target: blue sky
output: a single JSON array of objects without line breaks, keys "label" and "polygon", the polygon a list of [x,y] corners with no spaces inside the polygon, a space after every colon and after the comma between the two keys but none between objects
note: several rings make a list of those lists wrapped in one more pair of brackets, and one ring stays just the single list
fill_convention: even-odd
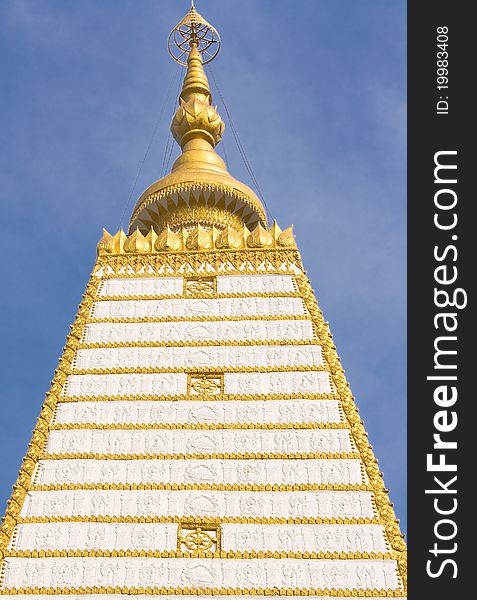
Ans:
[{"label": "blue sky", "polygon": [[[220,30],[224,47],[212,68],[271,213],[283,228],[293,223],[304,263],[330,328],[404,530],[406,526],[405,434],[406,253],[405,206],[405,0],[198,0],[197,9]],[[3,340],[1,347],[0,502],[3,506],[10,492],[68,331],[95,259],[95,247],[104,227],[113,232],[126,223],[135,201],[145,187],[161,176],[179,75],[166,50],[167,33],[190,7],[185,0],[3,0],[0,5],[0,202],[3,293],[0,297]],[[251,184],[228,125],[224,142],[231,173]],[[128,205],[128,197],[155,125],[158,129]],[[213,99],[229,126],[218,93]]]}]

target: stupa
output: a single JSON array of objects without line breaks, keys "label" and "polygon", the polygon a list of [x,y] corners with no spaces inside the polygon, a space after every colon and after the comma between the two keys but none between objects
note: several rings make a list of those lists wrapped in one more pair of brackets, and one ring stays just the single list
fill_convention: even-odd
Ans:
[{"label": "stupa", "polygon": [[30,443],[0,531],[0,594],[9,597],[119,598],[132,595],[174,597],[311,596],[319,598],[406,596],[406,549],[382,477],[330,334],[305,272],[291,229],[268,223],[260,198],[246,185],[233,178],[215,150],[225,127],[213,101],[203,64],[215,58],[220,46],[220,35],[193,7],[168,38],[171,55],[187,68],[171,130],[182,151],[169,174],[152,185],[140,196],[131,218],[128,233],[104,234],[98,245],[98,257]]}]

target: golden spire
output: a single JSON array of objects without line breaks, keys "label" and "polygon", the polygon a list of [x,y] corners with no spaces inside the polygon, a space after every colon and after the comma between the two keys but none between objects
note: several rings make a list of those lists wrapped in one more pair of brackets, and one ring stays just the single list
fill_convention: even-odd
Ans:
[{"label": "golden spire", "polygon": [[187,70],[179,100],[179,106],[173,118],[171,125],[171,130],[175,140],[181,147],[183,153],[173,165],[172,171],[181,168],[207,168],[226,173],[226,167],[223,161],[216,153],[214,149],[221,139],[224,128],[224,124],[216,108],[211,105],[212,97],[197,43],[192,41],[187,63]]},{"label": "golden spire", "polygon": [[140,198],[133,212],[129,229],[131,233],[138,227],[144,234],[152,227],[159,233],[168,227],[173,231],[178,231],[180,227],[194,227],[198,226],[223,228],[232,227],[238,230],[245,225],[251,230],[258,224],[267,225],[264,208],[255,193],[247,186],[230,175],[223,160],[214,150],[220,141],[224,130],[224,124],[217,110],[212,104],[212,93],[203,67],[216,57],[220,48],[220,37],[216,29],[197,12],[192,1],[191,9],[172,31],[168,39],[169,52],[175,61],[187,67],[179,99],[179,106],[171,122],[171,131],[182,152],[173,165],[171,173],[149,187]]},{"label": "golden spire", "polygon": [[174,28],[169,37],[169,51],[174,60],[187,67],[187,69],[179,99],[179,105],[171,124],[171,132],[183,151],[182,156],[174,163],[172,171],[181,168],[197,168],[201,166],[226,173],[226,167],[223,161],[213,150],[220,140],[224,129],[224,124],[216,108],[212,106],[212,96],[203,64],[212,61],[218,54],[220,47],[220,37],[216,29],[198,14],[192,1],[191,9],[184,19]]}]

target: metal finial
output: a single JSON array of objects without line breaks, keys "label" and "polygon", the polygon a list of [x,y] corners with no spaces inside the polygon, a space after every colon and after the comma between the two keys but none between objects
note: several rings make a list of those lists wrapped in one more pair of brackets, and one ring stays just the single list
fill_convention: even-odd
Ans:
[{"label": "metal finial", "polygon": [[191,48],[194,44],[202,56],[203,64],[207,64],[213,60],[219,52],[221,43],[219,34],[215,28],[210,24],[195,10],[194,1],[192,1],[191,9],[187,14],[176,26],[169,35],[168,40],[168,49],[171,56],[175,61],[182,65],[187,66],[187,59]]}]

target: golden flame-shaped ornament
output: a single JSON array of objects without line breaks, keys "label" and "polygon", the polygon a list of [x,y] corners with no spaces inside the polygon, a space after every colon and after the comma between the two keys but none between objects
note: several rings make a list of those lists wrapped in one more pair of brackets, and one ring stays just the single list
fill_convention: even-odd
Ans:
[{"label": "golden flame-shaped ornament", "polygon": [[118,254],[122,254],[124,251],[124,245],[127,239],[127,237],[125,233],[122,228],[114,235],[113,240],[113,253]]},{"label": "golden flame-shaped ornament", "polygon": [[206,229],[200,225],[196,225],[190,232],[187,238],[186,243],[186,247],[191,250],[206,250],[212,248],[213,242],[212,238],[211,231]]},{"label": "golden flame-shaped ornament", "polygon": [[159,235],[155,243],[155,249],[160,252],[163,251],[177,251],[181,249],[182,245],[181,238],[168,227],[166,227]]},{"label": "golden flame-shaped ornament", "polygon": [[244,248],[247,244],[248,237],[250,236],[250,231],[246,225],[244,225],[239,232],[239,235],[240,233],[243,244]]},{"label": "golden flame-shaped ornament", "polygon": [[239,233],[235,229],[230,226],[226,226],[219,234],[216,240],[216,247],[219,249],[228,249],[226,248],[237,249],[242,246],[242,240]]},{"label": "golden flame-shaped ornament", "polygon": [[278,246],[285,247],[290,247],[295,245],[295,241],[292,229],[293,229],[293,226],[290,226],[290,227],[283,231],[278,237],[276,242]]},{"label": "golden flame-shaped ornament", "polygon": [[114,249],[114,238],[107,230],[103,228],[103,235],[98,243],[97,248],[97,252],[98,256],[106,254],[111,254]]},{"label": "golden flame-shaped ornament", "polygon": [[282,232],[281,228],[278,225],[276,221],[277,220],[274,220],[273,225],[270,227],[269,232],[272,236],[274,241],[276,242],[279,236]]},{"label": "golden flame-shaped ornament", "polygon": [[147,253],[149,250],[149,244],[147,240],[143,235],[137,227],[130,236],[129,235],[124,245],[124,251],[127,253]]},{"label": "golden flame-shaped ornament", "polygon": [[157,233],[156,232],[152,226],[148,233],[145,237],[148,243],[150,251],[154,251],[156,241],[158,237]]},{"label": "golden flame-shaped ornament", "polygon": [[268,247],[273,245],[273,238],[271,234],[259,223],[247,238],[247,244],[249,247],[256,248]]}]

